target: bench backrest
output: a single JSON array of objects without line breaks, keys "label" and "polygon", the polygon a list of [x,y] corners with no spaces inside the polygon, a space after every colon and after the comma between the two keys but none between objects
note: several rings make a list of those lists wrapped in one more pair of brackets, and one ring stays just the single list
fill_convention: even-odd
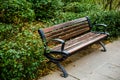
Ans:
[{"label": "bench backrest", "polygon": [[42,37],[42,39],[44,39],[48,41],[55,38],[59,38],[65,40],[67,40],[82,34],[87,32],[90,31],[91,26],[89,21],[88,17],[84,17],[82,18],[81,18],[70,21],[56,25],[46,28],[40,30],[39,32]]}]

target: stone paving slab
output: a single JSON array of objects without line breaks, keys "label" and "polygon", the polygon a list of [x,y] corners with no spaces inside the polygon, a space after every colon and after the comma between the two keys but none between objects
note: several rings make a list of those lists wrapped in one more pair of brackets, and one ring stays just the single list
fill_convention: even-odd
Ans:
[{"label": "stone paving slab", "polygon": [[90,54],[83,57],[80,57],[79,54],[75,54],[75,56],[73,54],[73,57],[77,56],[75,57],[78,59],[74,61],[74,59],[73,60],[73,62],[67,65],[65,68],[67,71],[69,75],[69,77],[65,78],[64,78],[60,76],[61,72],[60,71],[56,71],[51,74],[46,76],[39,79],[37,80],[120,80],[120,39],[116,41],[115,41],[112,43],[106,45],[107,49],[107,52],[101,52],[99,49],[91,53]]},{"label": "stone paving slab", "polygon": [[[99,68],[97,71],[95,71],[95,73],[98,73],[114,80],[120,80],[119,76],[120,77],[120,66],[114,64],[111,64],[111,63],[107,63]],[[119,79],[118,78],[119,78]]]},{"label": "stone paving slab", "polygon": [[88,77],[80,80],[115,80],[106,76],[103,76],[103,75],[96,73],[91,74],[89,77]]},{"label": "stone paving slab", "polygon": [[80,59],[75,62],[72,63],[67,66],[69,67],[66,67],[66,69],[68,72],[70,74],[80,79],[81,79],[88,76],[89,75],[98,67],[101,65],[99,64],[104,64],[106,59],[104,58],[102,58],[101,53],[96,53],[99,51],[95,51],[95,53],[88,55]]},{"label": "stone paving slab", "polygon": [[109,63],[105,63],[107,64],[102,65],[97,69],[90,75],[85,78],[81,79],[84,80],[120,80],[120,66],[113,64]]}]

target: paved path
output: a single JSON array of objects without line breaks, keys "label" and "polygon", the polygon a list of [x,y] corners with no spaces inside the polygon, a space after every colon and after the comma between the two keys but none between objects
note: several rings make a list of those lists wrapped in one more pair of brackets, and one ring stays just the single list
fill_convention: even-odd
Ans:
[{"label": "paved path", "polygon": [[[99,49],[81,58],[77,58],[78,59],[74,61],[66,66],[65,68],[67,71],[69,75],[69,77],[65,78],[64,78],[60,76],[61,72],[60,71],[56,71],[51,74],[41,78],[42,79],[37,79],[40,80],[120,80],[120,39],[118,40],[106,45],[107,51],[108,52],[101,52]],[[80,56],[76,54],[77,56],[78,57]]]}]

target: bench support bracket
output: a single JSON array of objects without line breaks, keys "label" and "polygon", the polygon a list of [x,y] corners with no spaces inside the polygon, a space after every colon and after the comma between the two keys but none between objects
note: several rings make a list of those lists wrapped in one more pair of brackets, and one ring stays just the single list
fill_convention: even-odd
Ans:
[{"label": "bench support bracket", "polygon": [[101,41],[99,41],[99,43],[103,48],[103,50],[101,51],[106,52],[107,50],[103,42]]}]

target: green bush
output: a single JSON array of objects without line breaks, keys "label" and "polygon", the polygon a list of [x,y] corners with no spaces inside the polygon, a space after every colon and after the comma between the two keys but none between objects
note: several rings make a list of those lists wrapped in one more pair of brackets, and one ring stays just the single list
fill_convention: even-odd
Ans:
[{"label": "green bush", "polygon": [[34,11],[30,8],[32,8],[32,5],[28,2],[25,0],[0,0],[0,6],[1,4],[0,11],[0,18],[1,22],[8,23],[13,23],[18,24],[22,22],[26,22],[34,20],[35,16]]},{"label": "green bush", "polygon": [[41,65],[42,67],[41,63],[42,63],[44,59],[43,54],[43,48],[41,43],[38,39],[39,37],[35,35],[32,31],[28,30],[24,30],[23,32],[19,33],[17,33],[19,34],[10,38],[8,39],[10,40],[5,39],[1,41],[0,42],[0,80],[30,80],[34,78],[36,78],[39,73],[39,69]]},{"label": "green bush", "polygon": [[112,10],[114,11],[106,11],[96,12],[95,14],[91,15],[91,18],[94,22],[95,18],[96,20],[97,18],[96,23],[104,23],[108,25],[106,29],[110,34],[110,37],[119,37],[120,35],[120,12],[118,11]]},{"label": "green bush", "polygon": [[0,80],[30,80],[34,78],[38,77],[39,71],[43,72],[40,70],[38,70],[42,65],[44,59],[43,52],[43,47],[38,34],[37,36],[36,33],[36,29],[33,28],[36,28],[30,25],[29,26],[25,25],[24,25],[24,29],[23,27],[22,31],[19,31],[20,27],[23,26],[23,25],[19,26],[17,25],[0,23]]},{"label": "green bush", "polygon": [[71,3],[70,3],[64,7],[64,11],[71,12],[79,13],[93,10],[100,10],[101,9],[99,5],[92,4],[84,3],[77,2],[73,2]]},{"label": "green bush", "polygon": [[0,41],[5,40],[3,39],[7,39],[7,40],[14,36],[15,36],[20,32],[21,26],[17,25],[10,24],[0,23]]},{"label": "green bush", "polygon": [[35,11],[36,19],[36,20],[40,20],[44,19],[53,18],[57,15],[58,11],[62,8],[63,2],[62,4],[61,0],[26,0],[32,3],[33,5],[33,10]]},{"label": "green bush", "polygon": [[77,14],[73,12],[61,12],[60,15],[55,18],[48,21],[49,23],[48,22],[49,26],[52,25],[58,24],[61,23],[72,20],[78,18],[83,17],[79,14]]}]

